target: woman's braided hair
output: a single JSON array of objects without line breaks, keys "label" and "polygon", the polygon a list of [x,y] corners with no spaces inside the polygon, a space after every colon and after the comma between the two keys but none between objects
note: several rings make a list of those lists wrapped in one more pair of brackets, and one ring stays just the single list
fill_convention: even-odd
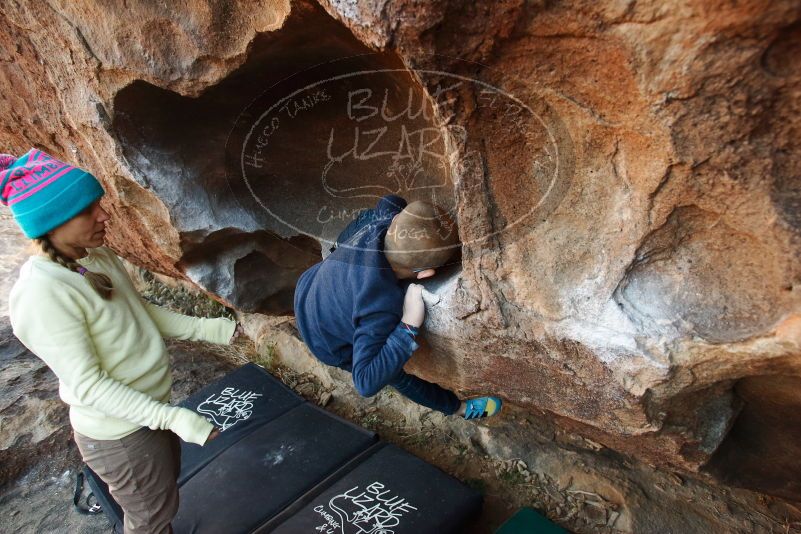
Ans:
[{"label": "woman's braided hair", "polygon": [[82,275],[96,292],[105,300],[109,300],[112,295],[113,285],[111,280],[107,275],[100,273],[94,273],[89,271],[73,260],[63,255],[55,248],[47,235],[42,236],[34,239],[44,253],[53,261],[72,271]]}]

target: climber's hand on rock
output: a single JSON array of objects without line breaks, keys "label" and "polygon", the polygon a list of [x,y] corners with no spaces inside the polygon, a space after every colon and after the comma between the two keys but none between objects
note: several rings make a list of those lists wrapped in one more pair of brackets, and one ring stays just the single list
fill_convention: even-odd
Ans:
[{"label": "climber's hand on rock", "polygon": [[423,285],[411,283],[407,288],[404,300],[402,321],[407,324],[414,327],[420,327],[424,321],[425,311],[425,307],[422,295]]},{"label": "climber's hand on rock", "polygon": [[424,301],[426,305],[430,306],[434,306],[440,303],[441,297],[437,294],[429,291],[424,288],[422,290],[422,296]]}]

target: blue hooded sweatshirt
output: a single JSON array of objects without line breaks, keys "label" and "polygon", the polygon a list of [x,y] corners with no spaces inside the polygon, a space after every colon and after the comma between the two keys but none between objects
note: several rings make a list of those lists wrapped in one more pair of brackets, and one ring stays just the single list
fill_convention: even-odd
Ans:
[{"label": "blue hooded sweatshirt", "polygon": [[393,217],[407,205],[406,200],[394,195],[389,195],[380,199],[375,209],[364,211],[338,236],[336,249],[324,260],[316,264],[302,274],[296,288],[294,302],[296,321],[301,336],[314,355],[324,363],[351,371],[356,390],[363,396],[373,396],[397,376],[418,346],[402,324],[401,319],[406,285],[397,279],[383,252],[384,238]]}]

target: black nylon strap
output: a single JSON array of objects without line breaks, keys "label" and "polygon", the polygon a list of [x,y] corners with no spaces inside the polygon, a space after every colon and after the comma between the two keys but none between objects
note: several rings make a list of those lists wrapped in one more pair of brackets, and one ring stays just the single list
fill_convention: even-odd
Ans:
[{"label": "black nylon strap", "polygon": [[73,498],[73,504],[78,513],[85,515],[95,515],[102,512],[101,506],[95,501],[95,504],[90,504],[90,499],[94,499],[94,494],[90,492],[87,496],[85,502],[86,502],[85,506],[80,504],[80,499],[83,489],[84,475],[82,471],[78,471],[76,479],[76,486]]}]

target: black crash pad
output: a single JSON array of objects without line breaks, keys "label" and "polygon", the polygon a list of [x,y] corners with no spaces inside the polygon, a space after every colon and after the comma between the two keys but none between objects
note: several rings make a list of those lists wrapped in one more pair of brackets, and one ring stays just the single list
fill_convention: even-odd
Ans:
[{"label": "black crash pad", "polygon": [[304,499],[305,503],[299,510],[297,504],[257,531],[258,533],[293,534],[360,534],[377,532],[398,534],[461,533],[467,521],[480,510],[482,499],[480,494],[433,466],[391,445],[380,445],[374,453],[316,497]]},{"label": "black crash pad", "polygon": [[[385,532],[422,534],[456,532],[480,506],[481,496],[437,469],[395,447],[377,443],[376,435],[306,402],[258,366],[249,363],[188,398],[182,405],[194,409],[199,408],[227,430],[205,447],[183,444],[179,512],[173,522],[175,534],[241,534],[259,532],[362,534],[366,532]],[[121,528],[123,515],[102,482],[87,468],[87,479],[111,522]],[[330,521],[341,522],[341,530],[330,530]]]},{"label": "black crash pad", "polygon": [[203,415],[222,430],[221,435],[204,446],[182,442],[181,472],[178,480],[179,486],[183,484],[219,454],[259,427],[305,401],[258,365],[249,363],[230,373],[218,381],[206,387],[184,400],[179,406],[189,408]]},{"label": "black crash pad", "polygon": [[181,503],[173,525],[175,533],[243,533],[251,531],[301,497],[338,468],[372,445],[377,439],[375,434],[332,415],[310,404],[302,404],[256,430],[223,452],[181,487]]}]

